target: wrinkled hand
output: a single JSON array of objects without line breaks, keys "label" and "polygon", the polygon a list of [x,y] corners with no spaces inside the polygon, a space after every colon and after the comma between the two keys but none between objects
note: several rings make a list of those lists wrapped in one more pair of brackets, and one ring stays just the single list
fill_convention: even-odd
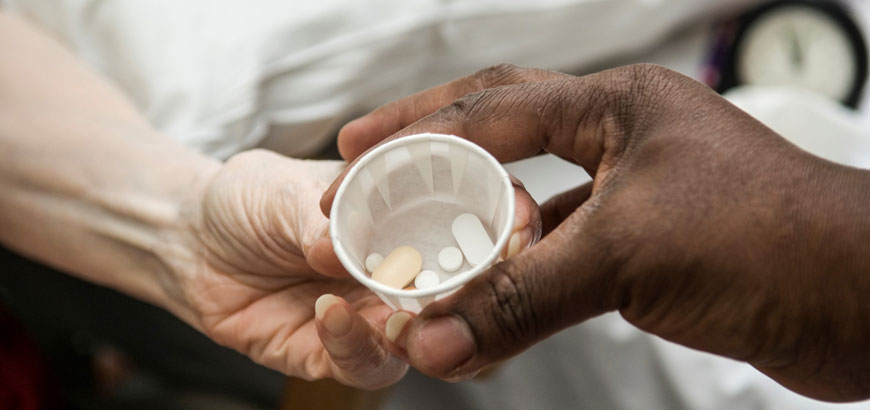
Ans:
[{"label": "wrinkled hand", "polygon": [[[321,194],[343,167],[340,161],[308,161],[291,159],[265,151],[252,151],[239,154],[227,161],[207,184],[203,195],[196,200],[187,216],[192,234],[184,239],[187,248],[196,252],[176,270],[182,272],[182,296],[194,313],[193,324],[218,343],[236,349],[259,363],[288,374],[309,379],[330,377],[350,385],[365,388],[378,388],[394,383],[406,373],[407,364],[389,353],[384,346],[383,325],[391,310],[369,291],[347,276],[334,254],[327,233],[328,222],[317,206]],[[315,302],[324,293],[335,294],[319,301],[316,321]]]},{"label": "wrinkled hand", "polygon": [[[702,85],[680,75],[651,65],[625,67],[580,78],[546,71],[499,66],[395,102],[347,125],[339,135],[340,153],[350,160],[380,141],[420,132],[439,132],[460,135],[480,144],[505,163],[548,151],[580,165],[594,178],[593,182],[553,198],[541,208],[545,236],[541,242],[465,285],[458,293],[428,306],[419,316],[405,324],[408,313],[395,314],[391,320],[404,326],[395,338],[396,351],[428,375],[450,379],[467,377],[486,365],[510,357],[556,331],[614,309],[637,327],[686,346],[746,361],[792,390],[824,400],[852,400],[870,397],[870,251],[870,176],[868,172],[836,165],[803,152]],[[335,185],[322,198],[322,207],[329,209]]]}]

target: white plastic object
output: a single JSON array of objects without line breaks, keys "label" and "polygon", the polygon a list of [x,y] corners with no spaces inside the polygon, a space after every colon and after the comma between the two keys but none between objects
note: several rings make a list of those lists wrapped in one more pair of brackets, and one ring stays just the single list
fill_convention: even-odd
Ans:
[{"label": "white plastic object", "polygon": [[439,265],[444,271],[453,272],[457,271],[463,265],[463,254],[458,248],[450,246],[452,247],[447,247],[441,250],[438,255],[438,261]]},{"label": "white plastic object", "polygon": [[[418,312],[430,302],[448,295],[495,263],[501,250],[507,245],[512,229],[515,205],[514,189],[507,173],[495,158],[474,143],[455,136],[439,134],[418,134],[393,140],[376,147],[361,157],[348,172],[337,190],[330,215],[330,234],[336,254],[343,265],[354,278],[370,289],[392,308]],[[386,254],[403,245],[413,246],[421,253],[425,267],[438,273],[441,280],[437,286],[425,289],[396,289],[373,280],[365,268],[365,258],[372,253]],[[451,225],[456,215],[471,213],[477,216],[494,241],[493,251],[477,265],[451,274],[440,269],[437,258],[445,243],[454,243]]]},{"label": "white plastic object", "polygon": [[436,286],[440,283],[440,279],[439,274],[435,272],[430,270],[424,270],[418,274],[414,281],[414,286],[418,289],[428,289]]},{"label": "white plastic object", "polygon": [[365,262],[365,267],[368,272],[372,272],[383,262],[384,258],[381,254],[376,253],[372,253],[366,257]]},{"label": "white plastic object", "polygon": [[451,227],[453,235],[465,257],[472,266],[476,266],[483,262],[492,251],[494,246],[486,230],[478,217],[470,213],[465,213],[455,218]]}]

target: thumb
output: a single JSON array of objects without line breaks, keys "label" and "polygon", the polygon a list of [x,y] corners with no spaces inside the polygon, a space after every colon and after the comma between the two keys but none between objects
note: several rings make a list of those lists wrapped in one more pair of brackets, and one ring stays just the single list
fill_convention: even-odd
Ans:
[{"label": "thumb", "polygon": [[593,207],[584,206],[576,211],[539,243],[509,260],[496,265],[449,297],[430,305],[416,318],[408,323],[394,341],[397,348],[404,351],[411,365],[430,376],[456,380],[475,374],[479,369],[517,354],[542,339],[566,327],[616,308],[610,272],[614,271],[607,243],[591,234],[587,216]]}]

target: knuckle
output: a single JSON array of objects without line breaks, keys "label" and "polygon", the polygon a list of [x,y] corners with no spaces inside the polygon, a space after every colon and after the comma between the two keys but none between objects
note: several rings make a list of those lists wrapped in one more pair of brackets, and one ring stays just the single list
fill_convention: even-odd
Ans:
[{"label": "knuckle", "polygon": [[488,319],[496,328],[499,340],[493,343],[513,345],[535,339],[538,333],[538,325],[531,292],[531,287],[525,278],[513,270],[506,269],[503,263],[495,266],[486,279],[486,289],[487,297],[492,307],[488,314]]},{"label": "knuckle", "polygon": [[684,77],[664,67],[653,64],[635,64],[607,71],[585,87],[588,97],[587,106],[598,107],[585,116],[594,120],[579,124],[585,127],[591,122],[597,125],[599,134],[605,136],[606,148],[613,153],[614,158],[618,158],[637,145],[645,134],[645,130],[653,128],[654,124],[673,117],[669,111],[684,84]]},{"label": "knuckle", "polygon": [[478,81],[482,89],[490,88],[496,86],[506,84],[515,81],[523,76],[528,70],[528,69],[506,63],[502,63],[494,66],[488,67],[478,71],[471,76]]},{"label": "knuckle", "polygon": [[455,100],[450,104],[441,108],[432,115],[433,122],[443,124],[450,124],[455,127],[458,127],[457,132],[458,135],[466,135],[470,126],[469,122],[472,121],[472,113],[480,98],[480,93],[472,93]]},{"label": "knuckle", "polygon": [[639,64],[631,67],[631,82],[630,91],[634,94],[639,97],[639,103],[649,108],[660,108],[663,102],[667,103],[687,81],[687,78],[667,68],[653,64]]},{"label": "knuckle", "polygon": [[440,110],[443,114],[462,117],[466,118],[471,116],[475,109],[481,102],[486,91],[480,91],[465,95],[455,100],[450,104]]},{"label": "knuckle", "polygon": [[492,109],[494,105],[497,105],[500,97],[496,98],[496,94],[500,94],[494,89],[488,89],[482,91],[471,93],[453,101],[452,103],[444,107],[437,112],[437,117],[439,121],[447,123],[464,124],[466,128],[482,121],[487,121],[489,116],[493,113],[497,113],[500,111]]}]

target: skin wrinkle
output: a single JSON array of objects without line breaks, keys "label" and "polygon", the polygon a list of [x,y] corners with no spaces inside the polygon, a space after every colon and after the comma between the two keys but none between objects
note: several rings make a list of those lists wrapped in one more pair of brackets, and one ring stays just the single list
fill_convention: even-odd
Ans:
[{"label": "skin wrinkle", "polygon": [[541,140],[539,144],[541,151],[546,151],[550,147],[551,141],[559,135],[564,135],[564,126],[565,122],[563,110],[559,109],[562,102],[569,97],[566,94],[567,84],[552,80],[544,82],[552,97],[543,99],[542,103],[537,105],[536,111],[538,128],[536,134],[541,136]]},{"label": "skin wrinkle", "polygon": [[[248,195],[247,204],[241,196],[233,199],[239,202],[232,208],[251,209],[252,211],[237,213],[241,220],[238,220],[232,225],[241,226],[247,231],[247,235],[258,243],[242,243],[243,247],[246,249],[250,256],[262,258],[272,262],[283,262],[269,245],[272,240],[263,232],[264,224],[260,222],[264,217],[269,218],[268,214],[262,211],[262,200],[258,200],[258,196],[256,195]],[[279,273],[281,269],[279,267],[273,273]]]},{"label": "skin wrinkle", "polygon": [[[269,229],[272,224],[271,219],[275,212],[264,211],[263,208],[267,206],[265,198],[257,195],[250,195],[248,200],[250,205],[246,206],[254,210],[253,212],[244,214],[247,224],[250,228],[250,233],[255,242],[251,244],[252,255],[271,261],[276,264],[275,276],[280,276],[281,271],[286,269],[290,271],[295,265],[282,254],[282,247],[272,238],[273,232]],[[291,257],[295,256],[295,251],[286,256]]]},{"label": "skin wrinkle", "polygon": [[[278,274],[283,270],[292,270],[300,266],[307,266],[302,262],[294,263],[283,258],[280,251],[281,247],[276,244],[268,234],[269,230],[264,225],[260,225],[259,221],[266,220],[275,213],[263,208],[263,202],[258,195],[253,195],[246,202],[241,196],[228,198],[233,202],[217,209],[220,216],[214,218],[206,218],[207,225],[220,228],[212,231],[222,241],[228,241],[232,243],[234,249],[243,249],[247,255],[264,257],[268,260],[286,263],[282,270],[276,270],[273,274]],[[229,232],[224,230],[226,226],[232,226],[241,227],[249,231],[249,237],[258,238],[259,247],[251,243],[237,241],[235,236]],[[216,222],[224,219],[223,215],[236,215],[244,219],[229,219],[236,222],[227,225]],[[263,215],[255,217],[249,211],[237,214],[231,210],[239,208],[245,208],[254,209],[256,214]],[[245,272],[221,260],[219,265],[234,270],[238,273]],[[221,250],[219,243],[214,253],[219,255]],[[231,259],[242,255],[227,255]],[[205,242],[210,245],[211,241]]]},{"label": "skin wrinkle", "polygon": [[[302,220],[301,209],[282,209],[274,204],[281,201],[281,199],[271,202],[264,197],[260,197],[259,206],[251,206],[255,209],[261,209],[266,208],[257,219],[263,221],[260,226],[255,227],[254,232],[260,232],[256,236],[259,240],[265,253],[263,256],[269,258],[278,264],[279,269],[276,273],[277,277],[281,275],[281,270],[301,270],[309,269],[306,262],[302,244],[291,231],[288,244],[282,244],[277,238],[285,239],[288,232],[274,229],[283,225],[278,221],[284,213],[296,214],[297,226],[306,226]],[[277,195],[281,198],[282,192]]]},{"label": "skin wrinkle", "polygon": [[[245,221],[239,221],[234,217],[226,218],[227,215],[234,215],[233,209],[245,205],[230,195],[229,201],[237,201],[236,205],[216,198],[211,201],[214,205],[205,212],[206,223],[210,230],[211,237],[217,239],[217,243],[207,237],[204,243],[209,248],[211,255],[215,256],[221,266],[226,266],[230,271],[241,272],[233,264],[227,261],[240,257],[244,258],[244,254],[255,254],[256,250],[251,248],[250,244],[239,239],[247,235],[238,236],[231,232],[232,227],[236,227],[250,233],[247,229],[251,226]],[[226,253],[223,242],[229,242],[230,253]],[[244,214],[241,218],[248,219],[248,215]]]},{"label": "skin wrinkle", "polygon": [[[266,215],[273,215],[274,221],[270,224],[273,228],[264,232],[269,241],[275,245],[273,251],[277,256],[286,254],[286,266],[297,266],[305,264],[305,251],[313,241],[297,238],[295,231],[289,227],[296,226],[305,226],[304,217],[302,208],[295,204],[292,200],[301,196],[298,190],[288,185],[279,190],[278,199],[268,202]],[[286,214],[295,215],[295,225],[286,221]],[[297,260],[289,260],[292,258]]]},{"label": "skin wrinkle", "polygon": [[[213,323],[209,327],[215,330],[217,335],[222,332],[217,332],[222,327],[229,326],[229,329],[224,333],[232,335],[244,335],[246,332],[238,332],[237,327],[245,328],[248,324],[246,318],[252,309],[256,304],[261,303],[267,299],[261,298],[253,298],[241,306],[234,309],[233,313]],[[288,335],[286,340],[290,340],[307,322],[299,321],[295,325],[289,326],[285,325],[272,330],[271,334],[265,338],[260,337],[256,338],[242,338],[243,342],[241,346],[234,346],[237,350],[253,358],[261,358],[265,356],[262,351],[258,353],[256,346],[263,343],[267,344],[261,350],[265,351],[269,343],[275,340],[274,335],[282,332]],[[293,285],[289,285],[285,287],[275,290],[271,290],[268,292],[272,297],[283,293]],[[272,367],[273,363],[263,363]]]},{"label": "skin wrinkle", "polygon": [[528,69],[523,69],[507,63],[503,63],[498,65],[490,67],[477,71],[472,77],[477,80],[476,89],[483,90],[496,87],[507,84],[511,84],[525,79],[528,73]]},{"label": "skin wrinkle", "polygon": [[268,366],[274,369],[279,368],[275,363],[283,362],[282,358],[287,356],[279,354],[288,351],[291,339],[305,323],[301,323],[297,326],[281,326],[274,329],[270,332],[265,333],[266,338],[261,338],[251,339],[248,352],[243,352],[250,357],[259,358]]},{"label": "skin wrinkle", "polygon": [[[559,100],[558,105],[561,111],[566,111],[572,113],[576,116],[572,127],[567,128],[573,131],[573,135],[569,133],[564,134],[571,144],[571,148],[568,152],[573,153],[572,160],[582,166],[590,176],[595,176],[596,183],[601,179],[597,174],[603,177],[609,172],[609,168],[604,160],[607,150],[608,141],[615,132],[611,127],[613,123],[609,122],[607,112],[609,105],[599,103],[607,92],[598,86],[586,86],[581,83],[579,86],[566,85],[567,88],[576,90],[581,97],[577,98],[566,98]],[[548,150],[552,150],[552,140],[547,142]],[[586,136],[595,136],[595,138],[590,138]]]},{"label": "skin wrinkle", "polygon": [[361,376],[377,376],[380,369],[389,362],[390,354],[383,349],[373,335],[367,335],[368,341],[354,344],[355,349],[348,351],[344,357],[335,357],[335,355],[330,355],[331,360],[340,368],[352,375]]},{"label": "skin wrinkle", "polygon": [[496,265],[492,270],[491,274],[487,275],[486,282],[489,286],[488,290],[495,300],[494,304],[498,309],[490,312],[494,322],[501,330],[500,334],[509,336],[507,343],[527,340],[533,334],[531,320],[525,312],[531,312],[531,309],[524,309],[522,304],[530,302],[525,296],[524,285],[520,284],[512,275],[511,271],[507,271]]},{"label": "skin wrinkle", "polygon": [[[503,120],[508,118],[515,111],[519,111],[522,105],[518,99],[513,97],[514,89],[524,89],[529,87],[525,84],[519,84],[517,85],[510,85],[494,88],[484,91],[479,99],[478,103],[471,107],[468,117],[473,118],[482,123],[482,126],[496,125]],[[480,115],[476,115],[473,109],[482,107]],[[533,101],[536,97],[536,93],[529,93]]]}]

